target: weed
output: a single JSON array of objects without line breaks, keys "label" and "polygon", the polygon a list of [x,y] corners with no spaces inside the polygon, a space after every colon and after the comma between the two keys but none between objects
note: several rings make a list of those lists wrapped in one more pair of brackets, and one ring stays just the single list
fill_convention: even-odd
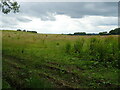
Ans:
[{"label": "weed", "polygon": [[71,45],[68,41],[68,43],[66,43],[65,50],[66,53],[70,53],[71,51]]}]

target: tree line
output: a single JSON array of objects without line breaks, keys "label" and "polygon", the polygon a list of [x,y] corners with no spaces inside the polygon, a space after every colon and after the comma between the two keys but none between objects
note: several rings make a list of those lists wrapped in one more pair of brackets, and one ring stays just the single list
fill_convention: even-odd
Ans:
[{"label": "tree line", "polygon": [[70,35],[120,35],[120,28],[116,28],[114,29],[109,31],[109,33],[107,32],[99,32],[98,34],[96,33],[92,33],[80,32],[76,32],[73,34],[67,34]]},{"label": "tree line", "polygon": [[29,32],[33,33],[37,33],[37,31],[31,31],[25,30],[17,29],[17,31]]},{"label": "tree line", "polygon": [[[120,35],[120,28],[116,28],[114,29],[109,31],[109,33],[105,32],[99,32],[98,34],[94,33],[90,33],[82,32],[76,32],[73,34],[66,34],[69,35]],[[37,31],[31,31],[18,29],[16,30],[19,31],[28,32],[37,33]]]}]

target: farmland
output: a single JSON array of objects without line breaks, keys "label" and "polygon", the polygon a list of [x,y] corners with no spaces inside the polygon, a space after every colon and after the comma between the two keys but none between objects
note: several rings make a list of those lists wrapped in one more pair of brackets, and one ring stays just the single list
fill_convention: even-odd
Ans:
[{"label": "farmland", "polygon": [[75,36],[56,34],[39,34],[27,32],[15,31],[9,31],[5,30],[7,31],[2,31],[2,51],[3,83],[3,88],[115,88],[120,87],[119,76],[119,72],[120,72],[118,64],[118,60],[120,52],[119,47],[118,35],[112,35],[104,36],[106,35],[101,36],[97,35],[91,36]]}]

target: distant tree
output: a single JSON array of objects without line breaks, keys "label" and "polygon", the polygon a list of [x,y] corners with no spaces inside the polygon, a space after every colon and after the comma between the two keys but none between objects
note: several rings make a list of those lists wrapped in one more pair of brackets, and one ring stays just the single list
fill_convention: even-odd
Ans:
[{"label": "distant tree", "polygon": [[17,29],[17,31],[21,31],[21,29]]},{"label": "distant tree", "polygon": [[15,13],[19,12],[20,5],[15,1],[13,0],[0,0],[0,9],[2,13],[7,14],[11,12],[12,11]]},{"label": "distant tree", "polygon": [[97,33],[88,33],[85,35],[100,35]]},{"label": "distant tree", "polygon": [[109,33],[115,35],[120,35],[120,28],[116,28],[116,29],[110,31]]},{"label": "distant tree", "polygon": [[99,35],[107,35],[109,33],[105,32],[99,32]]},{"label": "distant tree", "polygon": [[37,31],[36,31],[28,31],[26,32],[37,33]]},{"label": "distant tree", "polygon": [[23,32],[26,32],[26,30],[23,30]]},{"label": "distant tree", "polygon": [[74,35],[86,35],[86,33],[84,32],[75,32]]},{"label": "distant tree", "polygon": [[68,34],[66,35],[74,35],[70,33]]}]

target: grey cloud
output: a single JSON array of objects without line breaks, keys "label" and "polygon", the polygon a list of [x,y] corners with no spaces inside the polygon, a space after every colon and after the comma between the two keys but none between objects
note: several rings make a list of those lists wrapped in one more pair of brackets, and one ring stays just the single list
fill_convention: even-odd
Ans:
[{"label": "grey cloud", "polygon": [[38,17],[43,18],[41,19],[46,20],[48,19],[44,17],[46,16],[50,16],[46,13],[49,12],[53,13],[56,12],[58,14],[63,14],[71,16],[73,18],[80,18],[84,16],[85,15],[93,15],[108,16],[117,16],[118,9],[117,9],[118,7],[117,2],[105,2],[107,3],[99,2],[59,2],[61,3],[55,2],[46,2],[48,3],[36,2],[32,3],[28,2],[23,2],[25,3],[21,3],[21,13],[24,15],[26,15]]},{"label": "grey cloud", "polygon": [[[71,17],[72,18],[81,18],[85,16],[86,15],[90,15],[90,16],[94,15],[110,17],[111,16],[117,17],[118,11],[118,3],[116,2],[59,2],[61,3],[55,2],[44,2],[46,3],[40,2],[22,2],[20,3],[21,7],[20,8],[20,12],[18,14],[10,13],[6,15],[2,15],[2,25],[5,27],[12,27],[10,28],[17,26],[19,22],[24,22],[26,23],[31,21],[32,19],[25,18],[24,16],[35,17],[39,18],[44,21],[48,20],[53,21],[55,20],[54,16],[51,14],[48,13],[54,13],[62,15],[67,15]],[[103,22],[99,23],[101,22],[97,23],[100,25],[109,25],[112,23],[104,23],[104,21]],[[114,22],[111,24],[116,25],[116,23]]]},{"label": "grey cloud", "polygon": [[1,19],[2,21],[2,25],[7,26],[11,26],[19,24],[18,23],[16,18],[12,17],[8,16],[10,17],[5,16]]},{"label": "grey cloud", "polygon": [[22,17],[16,17],[17,20],[21,22],[28,22],[32,21],[32,20]]},{"label": "grey cloud", "polygon": [[18,25],[19,22],[28,22],[32,21],[32,20],[25,18],[22,16],[18,14],[14,14],[13,13],[6,15],[2,14],[2,20],[1,18],[2,24],[2,25],[7,27],[10,26],[8,27]]},{"label": "grey cloud", "polygon": [[58,2],[60,3],[56,2],[43,2],[45,3],[41,2],[21,2],[20,5],[21,5],[20,10],[21,11],[17,14],[15,14],[11,13],[7,15],[7,17],[11,17],[16,18],[16,23],[17,21],[22,22],[27,22],[32,21],[28,19],[23,17],[24,16],[30,16],[39,18],[44,21],[49,20],[53,21],[55,20],[54,16],[53,16],[47,13],[54,13],[62,15],[67,15],[71,17],[72,18],[81,18],[86,15],[91,15],[108,16],[116,16],[117,18],[118,10],[118,6],[117,2]]}]

